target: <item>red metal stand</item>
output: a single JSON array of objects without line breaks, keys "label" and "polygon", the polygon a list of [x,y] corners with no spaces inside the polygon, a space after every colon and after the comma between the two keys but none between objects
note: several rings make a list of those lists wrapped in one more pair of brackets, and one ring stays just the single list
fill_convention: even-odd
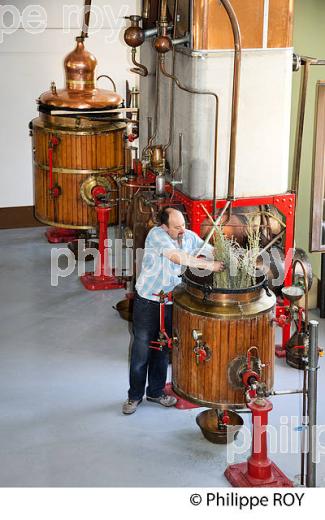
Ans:
[{"label": "red metal stand", "polygon": [[45,233],[45,237],[46,237],[49,243],[57,244],[58,243],[68,243],[78,239],[79,234],[79,230],[60,228],[50,227]]},{"label": "red metal stand", "polygon": [[[232,208],[241,207],[267,205],[274,206],[285,218],[286,230],[284,242],[285,266],[285,272],[284,287],[292,285],[292,265],[294,242],[295,208],[296,202],[295,194],[289,193],[280,195],[264,196],[260,197],[240,198],[232,202]],[[203,204],[210,214],[212,214],[213,208],[213,200],[194,200],[188,197],[179,191],[175,190],[173,201],[178,202],[184,205],[190,222],[190,229],[200,235],[201,226],[206,217],[201,205]],[[291,336],[290,332],[291,324],[286,324],[282,329],[282,344],[275,347],[277,357],[285,357],[286,353],[285,347]],[[277,312],[290,304],[285,300],[277,305]],[[217,208],[223,208],[228,201],[224,199],[222,200],[217,200]]]},{"label": "red metal stand", "polygon": [[115,276],[114,268],[111,275],[104,274],[108,271],[108,265],[105,265],[105,247],[108,236],[107,227],[108,225],[110,208],[105,205],[98,205],[96,208],[97,219],[99,224],[99,259],[97,269],[95,273],[89,272],[79,278],[87,290],[107,290],[125,288],[126,286],[126,282]]},{"label": "red metal stand", "polygon": [[273,406],[269,400],[257,398],[247,405],[252,411],[253,434],[252,443],[252,453],[247,462],[232,465],[227,468],[225,472],[225,476],[234,487],[293,487],[293,483],[286,476],[268,457],[267,450],[267,435],[268,413],[272,410]]}]

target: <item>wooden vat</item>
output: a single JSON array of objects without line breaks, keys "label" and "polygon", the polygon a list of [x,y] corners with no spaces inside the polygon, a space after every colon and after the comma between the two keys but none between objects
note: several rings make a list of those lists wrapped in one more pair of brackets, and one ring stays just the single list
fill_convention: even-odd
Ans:
[{"label": "wooden vat", "polygon": [[[82,187],[87,179],[101,179],[109,188],[113,202],[118,196],[118,188],[114,177],[124,175],[124,149],[123,138],[125,126],[123,122],[113,123],[93,121],[83,118],[42,116],[32,120],[33,158],[35,197],[35,217],[45,224],[65,228],[87,229],[96,227],[96,213],[94,207],[85,201],[81,195]],[[54,197],[50,189],[50,176],[49,151],[51,146],[50,142],[52,137],[57,138],[57,144],[53,148],[53,185],[57,186],[59,191],[58,196]],[[110,213],[110,225],[117,222],[118,209],[116,205]]]},{"label": "wooden vat", "polygon": [[[262,373],[262,380],[266,383],[268,388],[272,388],[274,371],[274,311],[276,300],[272,292],[269,297],[261,284],[246,292],[242,290],[225,293],[205,293],[188,282],[176,287],[174,294],[174,313],[173,317],[174,337],[178,339],[174,348],[172,361],[173,371],[172,381],[175,392],[190,401],[203,406],[225,408],[240,408],[245,406],[244,388],[239,377],[240,367],[244,367],[248,349],[253,346],[257,347],[261,361],[266,366]],[[194,331],[201,331],[202,340],[210,351],[210,358],[203,362],[197,363],[194,351],[196,344],[192,335]]]}]

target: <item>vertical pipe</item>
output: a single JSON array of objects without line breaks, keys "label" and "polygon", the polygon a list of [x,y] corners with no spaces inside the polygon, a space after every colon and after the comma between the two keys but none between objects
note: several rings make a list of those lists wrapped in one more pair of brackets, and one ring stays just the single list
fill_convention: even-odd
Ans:
[{"label": "vertical pipe", "polygon": [[293,263],[292,267],[292,271],[293,283],[295,282],[295,270],[298,263],[301,267],[303,272],[304,282],[304,288],[305,296],[304,300],[305,312],[305,321],[304,330],[306,333],[309,320],[309,311],[308,282],[308,277],[305,265],[304,264],[298,257]]},{"label": "vertical pipe", "polygon": [[[167,145],[163,146],[165,154],[168,148],[169,149],[173,141],[174,119],[174,99],[175,95],[174,82],[172,81],[170,85],[170,106],[169,129],[169,139]],[[174,0],[173,26],[172,40],[175,40],[177,33],[177,24],[178,4],[178,0]],[[172,53],[172,75],[176,74],[175,73],[175,64],[176,56],[175,49],[173,46]]]},{"label": "vertical pipe", "polygon": [[150,14],[150,0],[144,0],[143,5],[142,14],[142,18],[144,19],[148,19]]},{"label": "vertical pipe", "polygon": [[[179,132],[179,140],[178,159],[178,166],[172,170],[171,175],[172,180],[177,180],[181,182],[182,182],[183,178],[183,134]],[[180,170],[181,170],[180,175],[180,179],[176,179],[176,175],[179,171]]]},{"label": "vertical pipe", "polygon": [[167,10],[168,12],[167,0],[160,0],[160,17],[159,22],[162,23],[167,22]]},{"label": "vertical pipe", "polygon": [[92,0],[85,0],[84,9],[84,17],[81,35],[81,38],[87,38],[88,36],[89,25],[90,19],[91,6]]},{"label": "vertical pipe", "polygon": [[237,143],[238,114],[239,102],[240,74],[241,70],[241,51],[242,47],[241,40],[241,35],[238,20],[229,0],[220,0],[225,9],[229,18],[232,28],[234,40],[234,48],[235,50],[234,61],[233,89],[232,100],[231,132],[230,151],[229,172],[228,185],[228,200],[234,200],[234,194],[235,169],[236,165]]},{"label": "vertical pipe", "polygon": [[302,427],[301,450],[301,467],[300,484],[305,486],[305,471],[306,453],[305,449],[306,443],[306,438],[305,429],[307,425],[306,421],[307,411],[307,368],[305,364],[304,368],[303,379],[303,392],[302,415]]},{"label": "vertical pipe", "polygon": [[268,35],[269,17],[269,10],[270,6],[269,4],[270,0],[264,0],[264,5],[263,24],[263,49],[266,49],[268,46]]},{"label": "vertical pipe", "polygon": [[152,136],[152,117],[148,116],[147,119],[147,131],[148,145]]},{"label": "vertical pipe", "polygon": [[148,145],[143,149],[142,154],[142,158],[144,158],[146,154],[147,154],[158,134],[159,122],[160,116],[159,118],[160,96],[160,73],[159,60],[157,55],[156,60],[156,88],[155,92],[156,96],[155,109],[155,127],[154,132],[151,136],[149,140]]},{"label": "vertical pipe", "polygon": [[309,339],[308,362],[308,415],[309,421],[308,432],[309,448],[307,456],[307,466],[306,487],[316,487],[316,441],[317,397],[317,379],[318,353],[318,329],[319,323],[312,319],[309,323]]},{"label": "vertical pipe", "polygon": [[122,183],[117,180],[118,194],[118,224],[116,237],[117,239],[121,239],[122,237],[122,205],[124,201],[122,201],[123,196],[122,187]]},{"label": "vertical pipe", "polygon": [[308,58],[304,62],[304,66],[301,79],[300,95],[299,106],[299,111],[296,134],[295,150],[293,171],[292,182],[292,191],[298,196],[299,187],[300,167],[301,163],[302,143],[303,137],[304,125],[306,106],[307,90],[309,77],[310,67],[312,62]]},{"label": "vertical pipe", "polygon": [[320,296],[320,318],[325,318],[325,253],[321,253],[321,277]]}]

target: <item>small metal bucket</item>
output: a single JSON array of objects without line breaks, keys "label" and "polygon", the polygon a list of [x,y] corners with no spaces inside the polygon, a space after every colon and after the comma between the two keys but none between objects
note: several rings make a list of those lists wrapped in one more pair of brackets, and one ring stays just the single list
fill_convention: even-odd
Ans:
[{"label": "small metal bucket", "polygon": [[133,315],[133,299],[123,299],[114,306],[113,305],[113,309],[119,312],[121,318],[128,321],[132,321]]},{"label": "small metal bucket", "polygon": [[233,411],[227,411],[230,419],[230,424],[223,429],[218,429],[219,422],[217,413],[215,409],[210,409],[202,412],[196,417],[196,421],[206,439],[211,442],[217,444],[225,444],[233,442],[238,434],[239,431],[243,424],[243,420],[240,415]]}]

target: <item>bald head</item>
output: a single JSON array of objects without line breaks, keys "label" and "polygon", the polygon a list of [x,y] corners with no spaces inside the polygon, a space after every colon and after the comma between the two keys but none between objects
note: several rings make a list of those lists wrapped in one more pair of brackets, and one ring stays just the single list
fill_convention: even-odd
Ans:
[{"label": "bald head", "polygon": [[174,208],[166,208],[162,213],[161,217],[162,227],[169,235],[173,240],[180,240],[183,238],[185,231],[185,221],[182,213]]}]

